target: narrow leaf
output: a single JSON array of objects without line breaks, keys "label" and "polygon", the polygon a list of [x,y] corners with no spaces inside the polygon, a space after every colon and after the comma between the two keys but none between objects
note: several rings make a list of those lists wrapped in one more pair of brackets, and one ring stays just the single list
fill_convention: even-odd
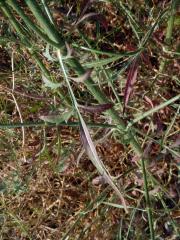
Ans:
[{"label": "narrow leaf", "polygon": [[120,57],[118,58],[122,57],[120,58],[124,57],[133,56],[140,52],[141,50],[142,52],[142,48],[139,48],[138,50],[125,52],[125,51],[117,53],[108,51],[104,51],[91,48],[90,48],[83,46],[79,46],[78,44],[74,43],[72,43],[72,46],[78,49],[81,49],[85,51],[95,53],[99,55],[105,55],[111,57]]},{"label": "narrow leaf", "polygon": [[110,175],[106,169],[103,163],[99,158],[97,154],[97,152],[93,143],[90,135],[86,125],[81,115],[79,115],[80,121],[81,122],[80,129],[80,134],[83,145],[90,159],[98,171],[104,179],[112,188],[120,199],[124,208],[125,212],[128,213],[128,211],[124,198],[119,190],[113,181]]},{"label": "narrow leaf", "polygon": [[81,12],[79,17],[77,21],[78,23],[79,19],[81,19],[82,18],[87,10],[94,1],[95,0],[85,0],[83,4]]},{"label": "narrow leaf", "polygon": [[117,55],[119,56],[115,56],[108,58],[101,59],[95,60],[91,62],[83,63],[83,66],[90,68],[93,67],[100,67],[111,63],[118,60],[124,56],[122,55]]},{"label": "narrow leaf", "polygon": [[[102,204],[108,205],[113,207],[122,209],[123,207],[123,206],[115,203],[107,202],[102,202]],[[129,207],[127,208],[139,210],[140,211],[144,211],[145,213],[146,210],[134,207]]]},{"label": "narrow leaf", "polygon": [[93,106],[88,106],[78,105],[80,109],[81,109],[88,112],[92,113],[96,113],[103,112],[113,107],[113,103],[104,103],[106,104],[101,104]]},{"label": "narrow leaf", "polygon": [[67,42],[65,42],[66,47],[67,51],[67,56],[62,59],[67,59],[72,57],[73,51],[73,50]]},{"label": "narrow leaf", "polygon": [[76,26],[80,24],[80,23],[88,19],[89,18],[94,17],[100,15],[97,13],[95,13],[91,12],[93,13],[88,13],[81,17],[78,21],[73,24]]},{"label": "narrow leaf", "polygon": [[80,16],[72,23],[73,29],[77,27],[80,23],[92,17],[96,17],[100,20],[103,20],[101,19],[103,18],[99,19],[99,15],[101,14],[92,12],[88,13],[85,13],[88,8],[92,2],[95,2],[92,0],[88,1],[90,0],[84,2],[86,3],[82,5],[84,5],[82,10],[81,11]]},{"label": "narrow leaf", "polygon": [[146,102],[150,104],[151,108],[155,107],[154,106],[154,105],[151,99],[147,96],[144,97],[144,98]]},{"label": "narrow leaf", "polygon": [[102,24],[102,25],[106,30],[107,32],[108,24],[105,18],[102,14],[96,13],[91,12],[93,13],[88,13],[81,17],[75,22],[73,23],[75,27],[76,26],[77,27],[80,23],[90,18],[95,20]]},{"label": "narrow leaf", "polygon": [[130,67],[126,83],[124,97],[124,107],[123,111],[124,113],[127,106],[130,96],[130,95],[132,92],[133,87],[137,77],[138,67],[137,59],[135,59]]}]

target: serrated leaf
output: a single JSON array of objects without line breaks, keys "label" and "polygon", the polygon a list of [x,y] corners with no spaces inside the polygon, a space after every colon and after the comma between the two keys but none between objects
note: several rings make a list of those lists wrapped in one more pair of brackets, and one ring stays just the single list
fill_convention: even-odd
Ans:
[{"label": "serrated leaf", "polygon": [[39,117],[42,120],[46,122],[58,124],[62,122],[67,122],[72,115],[73,114],[73,110],[69,111],[68,111],[64,113],[58,115],[56,114],[43,115]]},{"label": "serrated leaf", "polygon": [[47,60],[51,62],[55,62],[59,60],[58,59],[51,56],[49,48],[49,44],[47,44],[46,47],[45,53],[44,51],[43,54],[47,59]]},{"label": "serrated leaf", "polygon": [[42,77],[42,79],[46,87],[48,87],[54,90],[63,85],[61,84],[63,83],[54,83],[46,78],[43,74]]}]

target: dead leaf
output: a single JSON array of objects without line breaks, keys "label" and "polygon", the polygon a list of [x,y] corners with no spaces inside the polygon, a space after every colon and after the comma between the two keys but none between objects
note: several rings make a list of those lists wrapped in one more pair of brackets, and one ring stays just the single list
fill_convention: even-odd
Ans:
[{"label": "dead leaf", "polygon": [[106,104],[101,104],[93,106],[88,106],[78,105],[80,109],[81,109],[87,112],[94,113],[100,113],[105,111],[113,107],[113,103],[104,103]]},{"label": "dead leaf", "polygon": [[92,180],[92,184],[95,185],[102,185],[106,183],[106,181],[104,177],[102,176],[98,176]]},{"label": "dead leaf", "polygon": [[128,103],[130,96],[132,92],[133,87],[136,81],[138,69],[138,61],[136,58],[132,63],[130,67],[126,83],[124,97],[124,106],[123,113],[124,113]]}]

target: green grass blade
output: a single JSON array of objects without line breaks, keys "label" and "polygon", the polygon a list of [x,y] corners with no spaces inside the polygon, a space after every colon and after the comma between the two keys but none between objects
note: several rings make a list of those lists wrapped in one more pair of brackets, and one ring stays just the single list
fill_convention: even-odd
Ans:
[{"label": "green grass blade", "polygon": [[35,17],[39,23],[43,28],[45,32],[46,32],[50,39],[54,41],[59,45],[60,45],[60,48],[64,47],[64,42],[61,36],[58,32],[54,26],[51,22],[41,10],[40,6],[39,5],[36,1],[36,0],[33,1],[29,0],[25,0],[26,4],[28,5],[30,9],[33,13]]},{"label": "green grass blade", "polygon": [[167,106],[175,102],[180,99],[180,94],[168,100],[153,108],[146,112],[142,113],[131,122],[128,124],[127,128],[131,127],[134,124],[154,113],[160,111],[158,110],[162,109]]}]

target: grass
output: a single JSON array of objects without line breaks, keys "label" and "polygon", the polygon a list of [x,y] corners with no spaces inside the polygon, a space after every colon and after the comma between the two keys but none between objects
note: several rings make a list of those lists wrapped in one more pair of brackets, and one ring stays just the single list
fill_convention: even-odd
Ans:
[{"label": "grass", "polygon": [[[136,2],[130,1],[128,6],[124,1],[106,1],[86,4],[80,1],[75,4],[70,1],[59,3],[52,1],[26,1],[21,5],[16,0],[0,1],[1,15],[1,37],[2,49],[6,52],[5,67],[1,74],[4,80],[0,86],[2,92],[0,129],[1,143],[0,155],[4,160],[1,165],[1,204],[2,220],[1,239],[14,237],[28,239],[139,239],[159,239],[170,236],[174,239],[178,239],[178,177],[179,145],[178,140],[179,124],[179,93],[177,56],[178,50],[176,38],[177,32],[177,1],[173,0],[168,3],[153,5],[153,1],[147,1],[138,8]],[[81,141],[90,161],[87,158],[82,150]],[[57,8],[58,17],[54,18],[54,12]],[[88,109],[93,109],[93,113],[88,114]],[[122,35],[122,39],[118,35],[119,31]]]}]

